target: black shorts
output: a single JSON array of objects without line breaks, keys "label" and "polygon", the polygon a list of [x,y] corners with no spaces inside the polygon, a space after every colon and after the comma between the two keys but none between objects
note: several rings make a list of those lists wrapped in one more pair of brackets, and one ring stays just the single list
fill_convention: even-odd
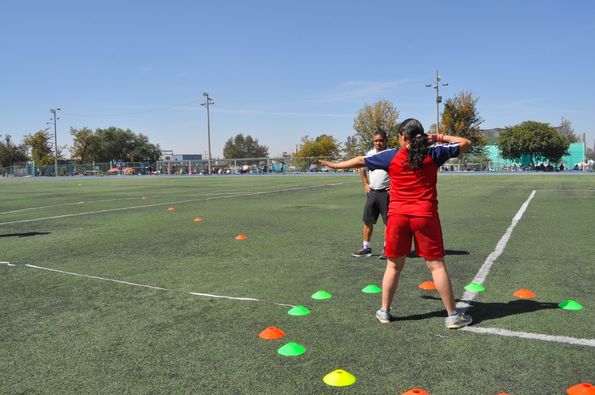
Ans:
[{"label": "black shorts", "polygon": [[389,198],[389,194],[387,190],[380,191],[372,190],[367,193],[367,198],[363,213],[363,222],[367,224],[376,224],[378,218],[381,213],[382,217],[385,226],[387,223],[387,217]]}]

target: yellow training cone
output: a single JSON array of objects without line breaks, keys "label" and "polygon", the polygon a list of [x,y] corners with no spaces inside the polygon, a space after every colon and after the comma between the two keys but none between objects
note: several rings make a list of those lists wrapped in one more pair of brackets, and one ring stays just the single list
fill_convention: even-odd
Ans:
[{"label": "yellow training cone", "polygon": [[350,386],[356,382],[356,377],[352,374],[342,369],[338,369],[324,376],[323,380],[327,385],[341,387],[346,386]]}]

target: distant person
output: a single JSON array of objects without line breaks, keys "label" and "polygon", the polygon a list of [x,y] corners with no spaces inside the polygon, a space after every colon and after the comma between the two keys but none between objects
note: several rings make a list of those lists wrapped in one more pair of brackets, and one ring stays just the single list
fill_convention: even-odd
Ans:
[{"label": "distant person", "polygon": [[[444,260],[445,253],[438,211],[437,191],[436,186],[438,169],[449,159],[469,150],[471,145],[469,140],[464,138],[439,134],[425,135],[422,124],[414,119],[407,119],[400,124],[399,131],[400,148],[387,150],[369,157],[362,156],[338,163],[323,161],[321,163],[331,168],[342,169],[366,166],[372,170],[377,168],[386,170],[390,176],[391,188],[388,221],[386,232],[386,248],[387,264],[382,283],[382,300],[381,307],[375,314],[380,323],[388,323],[394,319],[391,313],[391,305],[406,258],[411,251],[411,242],[415,242],[415,252],[425,260],[447,313],[445,323],[447,328],[454,329],[463,327],[472,323],[472,318],[463,311],[457,310],[451,283]],[[439,143],[433,146],[430,143]]]},{"label": "distant person", "polygon": [[[390,180],[387,171],[380,169],[368,170],[364,168],[360,168],[360,173],[367,196],[365,205],[363,211],[363,239],[362,248],[356,251],[351,255],[354,257],[368,257],[372,256],[372,249],[370,243],[372,236],[374,227],[380,215],[382,215],[383,222],[386,227],[388,210]],[[374,155],[387,149],[387,136],[385,132],[378,130],[373,135],[373,144],[374,148],[367,152],[366,157]],[[385,260],[384,247],[382,253],[379,258]]]}]

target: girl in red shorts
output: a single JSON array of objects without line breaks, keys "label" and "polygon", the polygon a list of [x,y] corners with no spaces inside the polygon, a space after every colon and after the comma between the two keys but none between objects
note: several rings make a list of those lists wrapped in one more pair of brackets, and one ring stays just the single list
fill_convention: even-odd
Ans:
[{"label": "girl in red shorts", "polygon": [[390,308],[407,255],[411,252],[411,245],[413,240],[417,255],[424,258],[448,315],[445,323],[448,328],[455,329],[469,325],[473,319],[462,311],[457,311],[451,283],[444,261],[444,250],[441,227],[439,217],[436,185],[438,170],[447,160],[469,150],[471,146],[470,141],[464,138],[439,134],[425,134],[423,127],[419,121],[410,118],[402,122],[399,129],[400,148],[387,150],[369,157],[362,156],[338,163],[321,161],[321,164],[331,168],[342,169],[365,166],[370,170],[383,169],[388,172],[391,184],[388,219],[386,230],[386,250],[387,264],[382,283],[382,300],[381,309],[376,312],[376,317],[383,323],[389,323],[393,318]]}]

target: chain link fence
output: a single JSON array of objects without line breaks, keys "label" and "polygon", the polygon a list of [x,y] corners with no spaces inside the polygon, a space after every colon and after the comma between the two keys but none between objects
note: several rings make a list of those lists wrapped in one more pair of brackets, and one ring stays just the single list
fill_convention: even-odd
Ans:
[{"label": "chain link fence", "polygon": [[[62,161],[57,165],[57,176],[121,176],[144,175],[205,175],[209,173],[209,164],[207,160],[187,160],[183,161],[131,162],[103,163],[88,163],[82,164]],[[276,174],[318,172],[329,171],[320,167],[318,161],[330,158],[253,158],[215,159],[211,160],[211,174]],[[23,166],[0,167],[0,176],[8,177],[54,177],[56,173],[55,165],[36,166],[32,161]]]},{"label": "chain link fence", "polygon": [[[58,164],[57,170],[57,176],[109,176],[162,175],[208,175],[208,160],[185,161],[129,162],[80,164],[64,162]],[[211,160],[211,173],[219,175],[260,174],[338,173],[351,172],[355,170],[334,170],[319,165],[320,160],[330,158],[283,158],[255,158],[215,159]],[[549,172],[554,171],[595,171],[595,167],[592,161],[577,164],[573,168],[569,168],[549,165],[545,167],[535,166],[530,167],[506,162],[493,161],[473,162],[461,162],[456,158],[450,160],[441,167],[442,172],[473,172],[477,171],[488,172],[543,171]],[[56,173],[54,165],[42,166],[36,166],[32,161],[23,166],[0,167],[0,177],[54,177]],[[332,160],[343,160],[344,158],[334,159]]]}]

